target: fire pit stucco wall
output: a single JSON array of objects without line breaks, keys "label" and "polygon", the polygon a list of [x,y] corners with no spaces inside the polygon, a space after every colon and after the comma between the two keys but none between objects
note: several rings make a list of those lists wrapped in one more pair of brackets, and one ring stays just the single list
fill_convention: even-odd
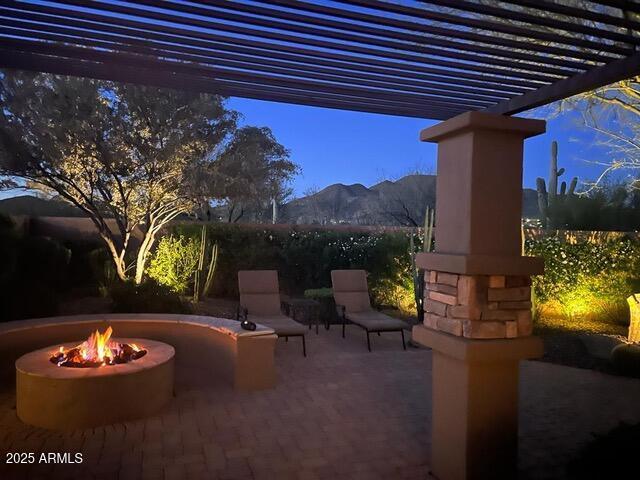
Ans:
[{"label": "fire pit stucco wall", "polygon": [[[118,342],[143,344],[148,353],[141,358],[130,362],[111,366],[81,368],[61,367],[47,359],[59,348],[55,345],[25,354],[16,361],[16,407],[18,417],[25,423],[44,428],[60,430],[81,429],[136,419],[154,415],[163,409],[172,400],[174,389],[174,348],[164,343],[146,339],[118,338]],[[74,347],[76,343],[62,345],[68,348]]]},{"label": "fire pit stucco wall", "polygon": [[32,351],[56,344],[60,345],[85,339],[89,333],[97,329],[102,331],[109,325],[113,326],[115,336],[155,340],[171,345],[175,350],[176,387],[209,386],[218,383],[227,383],[240,390],[254,390],[272,388],[276,380],[274,357],[275,344],[277,338],[272,329],[259,325],[256,331],[251,332],[240,329],[239,322],[227,319],[188,315],[150,314],[110,314],[106,315],[83,315],[25,320],[0,323],[0,382],[11,382],[15,375],[15,361],[21,356]]}]

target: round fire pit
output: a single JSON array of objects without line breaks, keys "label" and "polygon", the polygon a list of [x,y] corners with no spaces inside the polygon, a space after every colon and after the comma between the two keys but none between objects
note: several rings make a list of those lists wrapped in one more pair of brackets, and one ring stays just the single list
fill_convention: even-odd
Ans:
[{"label": "round fire pit", "polygon": [[50,360],[62,346],[66,350],[78,346],[78,341],[40,349],[24,355],[16,361],[16,389],[17,415],[23,422],[39,427],[62,430],[86,428],[141,418],[155,414],[172,399],[174,382],[174,347],[161,342],[135,338],[120,338],[111,340],[124,344],[143,345],[147,353],[141,357],[126,363],[87,368],[75,368],[60,366]]}]

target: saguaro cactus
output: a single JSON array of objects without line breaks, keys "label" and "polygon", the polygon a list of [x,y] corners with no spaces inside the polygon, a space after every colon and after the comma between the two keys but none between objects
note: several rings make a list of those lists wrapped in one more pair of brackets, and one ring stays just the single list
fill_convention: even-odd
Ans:
[{"label": "saguaro cactus", "polygon": [[[422,323],[424,319],[424,273],[416,266],[416,253],[413,236],[411,234],[410,241],[410,255],[412,267],[414,290],[414,294],[416,309],[418,323]],[[427,206],[425,216],[423,243],[422,251],[426,253],[431,251],[433,239],[435,211]]]},{"label": "saguaro cactus", "polygon": [[567,185],[565,181],[561,181],[560,190],[558,193],[558,180],[565,172],[565,168],[558,169],[558,146],[557,141],[552,141],[551,148],[550,169],[548,183],[548,191],[544,178],[537,178],[536,182],[536,186],[538,197],[538,205],[543,228],[548,228],[552,226],[550,209],[555,205],[562,202],[568,197],[574,195],[578,180],[578,177],[573,177],[567,191]]},{"label": "saguaro cactus", "polygon": [[[195,273],[193,301],[198,302],[201,296],[206,297],[211,288],[217,264],[218,252],[218,244],[214,243],[211,250],[208,266],[205,277],[205,267],[207,243],[207,231],[206,226],[203,225],[201,235],[200,252],[198,264],[198,267]],[[202,284],[202,280],[204,277],[205,279],[204,286]]]}]

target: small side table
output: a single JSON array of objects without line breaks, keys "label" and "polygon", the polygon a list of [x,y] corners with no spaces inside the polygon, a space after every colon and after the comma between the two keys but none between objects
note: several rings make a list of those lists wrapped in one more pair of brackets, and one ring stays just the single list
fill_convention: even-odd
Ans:
[{"label": "small side table", "polygon": [[320,304],[315,300],[303,298],[291,298],[283,301],[285,305],[287,315],[300,323],[309,325],[309,329],[311,329],[313,323],[315,323],[316,334],[318,335],[320,318]]}]

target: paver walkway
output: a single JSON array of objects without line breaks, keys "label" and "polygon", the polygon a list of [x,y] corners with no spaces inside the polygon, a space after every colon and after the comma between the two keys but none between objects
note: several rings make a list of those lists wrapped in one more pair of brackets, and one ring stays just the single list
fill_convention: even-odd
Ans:
[{"label": "paver walkway", "polygon": [[[59,479],[325,479],[428,479],[431,352],[414,348],[402,351],[398,334],[371,335],[373,352],[367,353],[364,332],[354,326],[348,329],[346,341],[339,337],[339,327],[331,330],[308,334],[308,357],[303,359],[299,342],[294,339],[277,345],[278,387],[267,392],[237,393],[226,387],[188,389],[178,385],[176,399],[165,414],[144,420],[65,434],[24,426],[15,416],[15,393],[11,387],[0,390],[0,478]],[[640,381],[537,362],[526,362],[522,368],[520,476],[527,479],[562,478],[564,465],[594,431],[605,432],[622,420],[640,422]],[[4,464],[6,451],[33,452],[82,452],[84,461],[81,465],[22,465],[9,468]]]}]

